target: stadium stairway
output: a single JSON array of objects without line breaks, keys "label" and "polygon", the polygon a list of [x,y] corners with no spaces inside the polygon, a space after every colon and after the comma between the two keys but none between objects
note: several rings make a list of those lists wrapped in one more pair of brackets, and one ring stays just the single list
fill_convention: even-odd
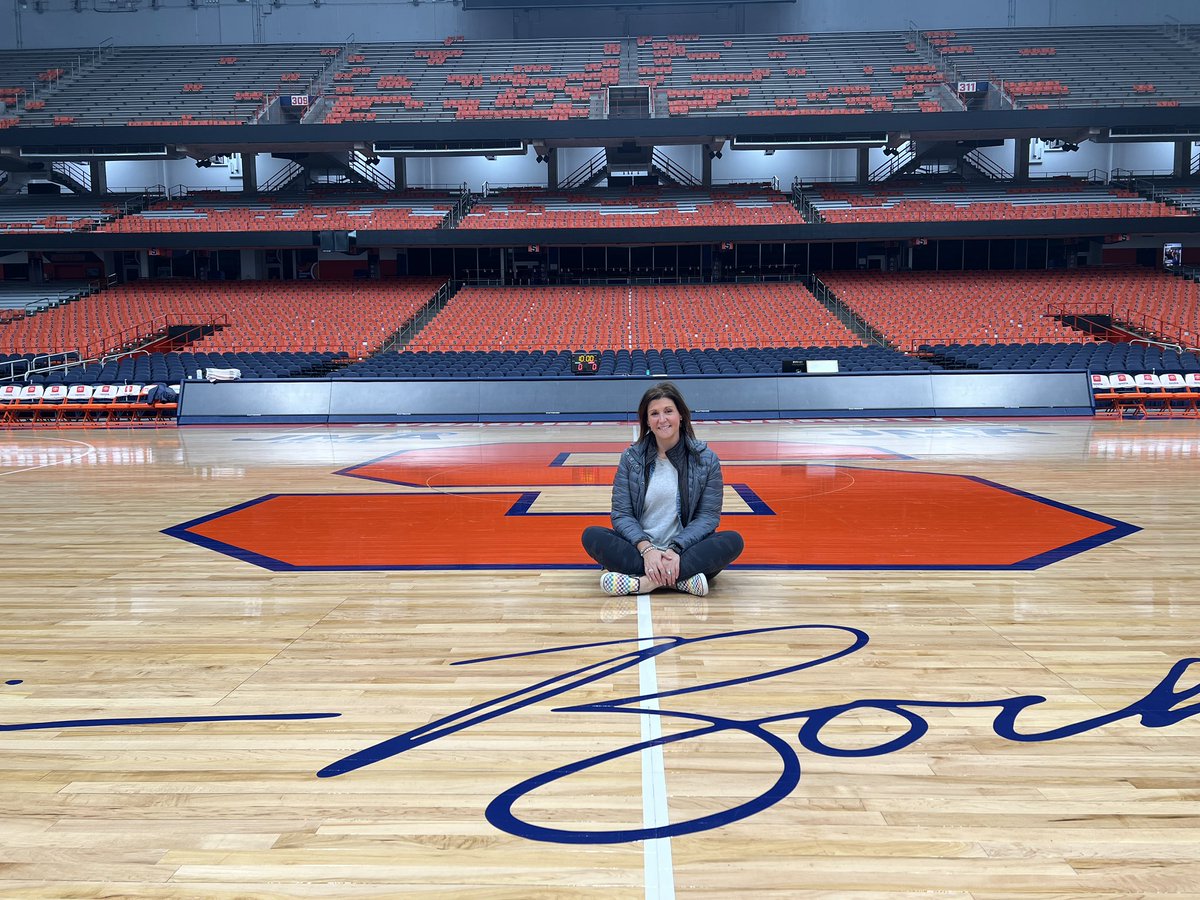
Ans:
[{"label": "stadium stairway", "polygon": [[1184,344],[1178,335],[1166,333],[1170,328],[1164,322],[1157,331],[1148,326],[1152,323],[1141,325],[1123,320],[1108,313],[1098,312],[1073,312],[1065,309],[1060,313],[1052,316],[1067,326],[1082,332],[1091,340],[1118,343],[1127,343],[1134,342]]},{"label": "stadium stairway", "polygon": [[463,284],[456,282],[448,282],[408,321],[403,324],[401,328],[385,339],[376,355],[386,352],[395,352],[403,350],[445,307]]},{"label": "stadium stairway", "polygon": [[873,327],[864,319],[858,315],[817,277],[812,276],[808,288],[817,300],[831,312],[844,325],[861,339],[865,344],[883,347],[891,347],[884,334]]}]

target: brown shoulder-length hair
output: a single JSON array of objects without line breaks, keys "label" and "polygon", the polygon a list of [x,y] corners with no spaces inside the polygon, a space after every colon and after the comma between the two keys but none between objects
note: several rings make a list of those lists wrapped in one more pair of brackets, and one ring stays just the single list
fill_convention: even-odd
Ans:
[{"label": "brown shoulder-length hair", "polygon": [[651,403],[661,399],[667,399],[672,402],[680,415],[680,432],[690,438],[695,439],[695,435],[693,430],[690,411],[678,387],[668,380],[651,386],[642,397],[638,407],[639,430],[638,441],[644,440],[649,433],[648,416],[648,409]]}]

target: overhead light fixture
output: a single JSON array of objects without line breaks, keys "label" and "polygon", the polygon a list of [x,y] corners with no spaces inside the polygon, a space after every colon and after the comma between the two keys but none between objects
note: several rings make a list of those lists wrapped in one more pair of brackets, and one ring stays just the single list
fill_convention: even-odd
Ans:
[{"label": "overhead light fixture", "polygon": [[775,152],[775,148],[768,148],[764,150],[764,156],[773,156]]},{"label": "overhead light fixture", "polygon": [[485,154],[485,159],[489,161],[495,161],[497,156],[489,154]]}]

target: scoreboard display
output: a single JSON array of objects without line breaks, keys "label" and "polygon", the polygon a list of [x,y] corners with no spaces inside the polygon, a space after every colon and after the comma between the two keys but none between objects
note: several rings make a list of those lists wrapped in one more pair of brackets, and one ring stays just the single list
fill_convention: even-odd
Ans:
[{"label": "scoreboard display", "polygon": [[600,360],[600,353],[592,351],[575,352],[571,358],[570,366],[572,374],[577,375],[594,375],[598,373]]}]

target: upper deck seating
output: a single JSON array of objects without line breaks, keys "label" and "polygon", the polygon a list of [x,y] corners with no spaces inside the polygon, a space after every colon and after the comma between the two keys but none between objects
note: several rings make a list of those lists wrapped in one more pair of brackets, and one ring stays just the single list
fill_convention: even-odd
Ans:
[{"label": "upper deck seating", "polygon": [[807,194],[813,205],[828,223],[856,222],[965,221],[1030,219],[1161,217],[1187,215],[1187,212],[1157,201],[1148,200],[1129,190],[1110,185],[1096,184],[1077,179],[1049,179],[1013,185],[949,183],[889,182],[867,187],[824,184],[816,186]]},{"label": "upper deck seating", "polygon": [[1086,27],[963,29],[936,33],[934,48],[955,65],[959,80],[1001,83],[1017,108],[1189,105],[1200,103],[1200,56],[1193,45],[1174,37],[1169,29],[1154,27],[1090,26]]},{"label": "upper deck seating", "polygon": [[583,348],[595,350],[645,348],[791,347],[802,344],[857,345],[862,343],[801,285],[784,283],[755,284],[502,288],[467,287],[460,290],[408,346],[412,350],[533,350]]},{"label": "upper deck seating", "polygon": [[11,127],[19,122],[18,113],[26,109],[34,111],[42,108],[46,94],[50,89],[75,76],[92,61],[95,51],[88,49],[49,49],[27,50],[6,50],[0,56],[0,128]]},{"label": "upper deck seating", "polygon": [[55,125],[240,124],[252,122],[273,94],[306,91],[308,84],[337,62],[341,48],[310,44],[117,47],[84,77],[63,84],[45,97],[45,107],[22,113],[21,124],[31,126]]},{"label": "upper deck seating", "polygon": [[938,86],[945,78],[921,56],[904,31],[843,34],[826,33],[779,35],[685,35],[666,38],[638,38],[637,59],[640,82],[665,91],[670,115],[817,115],[861,113],[871,111],[941,111]]},{"label": "upper deck seating", "polygon": [[[881,32],[610,38],[538,40],[369,43],[351,47],[310,44],[269,44],[114,48],[101,59],[84,50],[0,52],[0,97],[18,101],[17,110],[0,113],[0,125],[237,124],[255,121],[271,98],[286,92],[310,94],[319,98],[307,120],[340,122],[526,118],[553,120],[605,115],[606,89],[624,78],[653,88],[655,116],[742,115],[761,116],[850,115],[874,111],[933,112],[963,108],[946,85],[961,79],[996,83],[1017,107],[1200,105],[1200,61],[1194,47],[1161,27],[1093,27],[965,29],[923,32]],[[54,86],[25,106],[27,87],[43,76]]]},{"label": "upper deck seating", "polygon": [[902,349],[933,343],[955,344],[1083,342],[1087,335],[1063,323],[1059,316],[1100,312],[1136,326],[1171,332],[1163,337],[1194,346],[1200,329],[1200,284],[1148,269],[1101,269],[885,273],[834,271],[819,276],[843,302]]},{"label": "upper deck seating", "polygon": [[503,191],[491,194],[474,205],[458,227],[469,229],[494,228],[560,228],[703,226],[777,224],[804,224],[804,219],[785,194],[763,188],[745,187],[699,191],[657,189],[618,191],[614,190],[561,193],[530,189]]},{"label": "upper deck seating", "polygon": [[452,38],[440,43],[371,43],[358,45],[338,74],[323,106],[323,121],[332,124],[357,121],[379,121],[528,118],[562,120],[589,116],[592,98],[617,81],[619,57],[607,52],[603,39],[557,39],[553,41],[469,41]]},{"label": "upper deck seating", "polygon": [[201,325],[220,321],[220,328],[190,344],[193,351],[286,351],[343,352],[359,357],[373,351],[410,319],[433,297],[441,281],[420,278],[359,281],[248,281],[234,282],[177,280],[132,282],[0,327],[0,352],[19,353],[89,350],[98,353],[112,348],[118,335],[125,341],[149,335],[168,325]]}]

